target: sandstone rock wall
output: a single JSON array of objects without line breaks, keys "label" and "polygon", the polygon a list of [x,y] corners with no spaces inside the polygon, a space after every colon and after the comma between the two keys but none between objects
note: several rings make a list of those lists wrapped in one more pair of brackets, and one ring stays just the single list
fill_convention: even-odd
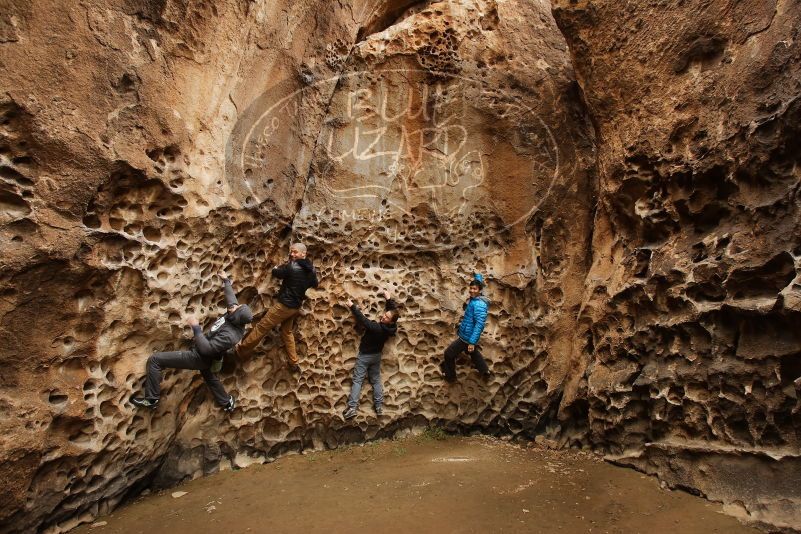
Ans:
[{"label": "sandstone rock wall", "polygon": [[[514,0],[414,1],[96,0],[88,3],[8,2],[0,12],[0,365],[0,480],[0,530],[57,532],[106,512],[147,485],[167,486],[183,479],[308,448],[332,447],[435,422],[448,428],[556,438],[560,444],[604,449],[613,460],[658,475],[666,482],[728,503],[730,512],[780,528],[799,529],[799,378],[801,374],[798,184],[801,4],[797,0],[660,2],[560,0],[549,2]],[[140,388],[145,359],[152,351],[187,347],[186,314],[212,319],[222,311],[218,269],[231,271],[239,297],[259,314],[271,304],[277,285],[268,274],[296,238],[306,243],[322,277],[296,324],[303,374],[288,374],[277,331],[248,362],[227,362],[221,377],[240,405],[230,418],[214,407],[198,375],[168,371],[158,412],[135,412],[126,399]],[[403,305],[400,333],[385,353],[386,414],[380,421],[367,413],[346,425],[341,419],[359,338],[343,301],[351,295],[375,315],[384,289],[391,289]],[[486,274],[493,306],[482,342],[495,376],[486,384],[463,361],[455,387],[439,381],[437,366],[459,317],[467,280],[475,269]]]},{"label": "sandstone rock wall", "polygon": [[[560,432],[551,424],[575,350],[574,322],[588,266],[594,191],[593,135],[572,72],[568,51],[545,2],[474,0],[459,2],[198,1],[172,0],[141,2],[121,0],[78,4],[13,2],[0,13],[0,60],[3,73],[0,109],[0,194],[3,253],[0,259],[0,479],[7,481],[0,502],[2,531],[63,530],[106,511],[147,484],[164,485],[231,465],[242,466],[291,451],[346,443],[436,421],[450,427],[519,433]],[[262,313],[277,288],[269,269],[284,258],[291,238],[306,241],[323,279],[299,317],[297,328],[303,374],[298,378],[287,373],[278,335],[269,336],[254,359],[228,363],[220,375],[240,405],[230,418],[214,407],[199,377],[186,371],[165,373],[162,403],[157,412],[135,412],[126,399],[140,388],[145,359],[153,351],[187,346],[186,313],[212,318],[222,311],[216,270],[225,267],[233,276],[240,299]],[[342,301],[350,294],[376,313],[378,292],[390,287],[404,306],[400,334],[385,355],[386,414],[381,421],[365,415],[346,425],[340,418],[359,339]],[[459,386],[445,387],[435,368],[459,318],[467,280],[474,269],[486,273],[493,306],[483,343],[496,377],[487,385],[461,365]]]},{"label": "sandstone rock wall", "polygon": [[660,475],[672,485],[700,491],[711,498],[730,503],[732,511],[779,527],[800,529],[799,455],[801,351],[798,271],[801,248],[799,209],[801,90],[801,4],[796,1],[632,2],[555,0],[554,15],[569,43],[577,75],[596,129],[598,143],[599,195],[593,235],[592,262],[580,316],[585,348],[562,401],[561,419],[586,422],[587,440],[606,449],[621,462]]}]

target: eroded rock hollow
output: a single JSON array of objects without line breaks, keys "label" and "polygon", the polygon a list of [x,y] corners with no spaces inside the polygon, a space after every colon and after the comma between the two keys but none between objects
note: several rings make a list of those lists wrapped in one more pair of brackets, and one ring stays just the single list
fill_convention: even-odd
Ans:
[{"label": "eroded rock hollow", "polygon": [[554,2],[554,15],[571,49],[575,67],[597,134],[599,189],[590,267],[578,320],[585,342],[579,366],[562,400],[562,417],[587,420],[587,440],[610,451],[619,461],[659,475],[670,485],[696,490],[713,499],[729,503],[731,512],[783,528],[801,528],[801,461],[799,457],[801,351],[798,265],[799,259],[799,164],[801,105],[800,3],[780,1],[761,2]]},{"label": "eroded rock hollow", "polygon": [[[4,72],[0,100],[0,263],[0,430],[0,475],[8,487],[0,498],[0,526],[8,531],[63,530],[109,511],[136,491],[309,448],[332,447],[436,423],[452,430],[506,433],[528,441],[542,434],[564,446],[592,447],[681,487],[733,504],[732,511],[764,523],[799,529],[799,362],[798,234],[799,6],[797,1],[669,4],[501,0],[429,1],[110,1],[78,4],[12,2],[0,16],[0,58]],[[127,399],[141,388],[145,360],[151,352],[188,346],[187,313],[212,321],[223,309],[217,271],[230,271],[239,297],[260,315],[273,301],[277,285],[269,273],[295,239],[305,243],[322,279],[302,309],[296,329],[303,373],[291,375],[277,331],[245,362],[228,360],[220,376],[240,404],[230,417],[214,406],[199,376],[187,371],[166,372],[161,406],[154,412],[136,412]],[[382,290],[391,289],[403,307],[400,331],[384,354],[385,416],[341,420],[359,338],[344,302],[350,295],[375,315]],[[487,384],[465,363],[452,387],[440,380],[438,365],[461,313],[467,282],[474,271],[485,273],[492,305],[482,344],[495,376]]]}]

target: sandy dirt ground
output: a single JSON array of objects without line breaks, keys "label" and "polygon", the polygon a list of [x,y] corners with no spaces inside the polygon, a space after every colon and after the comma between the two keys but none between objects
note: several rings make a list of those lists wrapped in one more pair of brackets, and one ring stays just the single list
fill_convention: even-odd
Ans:
[{"label": "sandy dirt ground", "polygon": [[[72,533],[171,534],[225,533],[390,532],[484,533],[493,532],[564,533],[722,534],[759,533],[722,513],[720,506],[682,492],[662,490],[655,479],[605,463],[592,454],[575,451],[556,451],[535,447],[521,447],[489,437],[449,437],[428,433],[416,437],[375,442],[340,450],[285,457],[275,462],[236,471],[227,471],[183,484],[163,493],[145,496],[90,525],[74,529]],[[174,492],[187,492],[178,498],[172,496]]]}]

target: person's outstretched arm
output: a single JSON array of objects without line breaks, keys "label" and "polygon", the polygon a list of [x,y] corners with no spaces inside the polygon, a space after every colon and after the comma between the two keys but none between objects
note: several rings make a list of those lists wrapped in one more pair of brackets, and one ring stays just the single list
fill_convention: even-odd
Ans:
[{"label": "person's outstretched arm", "polygon": [[232,281],[224,271],[220,271],[219,275],[223,281],[223,289],[226,303],[226,307],[234,306],[238,305],[238,301],[232,287]]},{"label": "person's outstretched arm", "polygon": [[319,280],[318,279],[316,270],[312,264],[311,269],[309,275],[309,279],[310,287],[313,288],[317,288],[319,284]]},{"label": "person's outstretched arm", "polygon": [[287,277],[289,272],[289,262],[284,263],[284,264],[277,266],[272,269],[272,275],[279,279],[283,279]]},{"label": "person's outstretched arm", "polygon": [[304,258],[296,261],[297,265],[302,269],[305,274],[306,278],[306,283],[309,288],[317,288],[319,283],[315,267],[310,260]]},{"label": "person's outstretched arm", "polygon": [[364,315],[356,304],[352,300],[348,300],[347,303],[351,310],[357,322],[369,331],[375,332],[379,332],[381,329],[380,325],[378,322],[370,320]]}]

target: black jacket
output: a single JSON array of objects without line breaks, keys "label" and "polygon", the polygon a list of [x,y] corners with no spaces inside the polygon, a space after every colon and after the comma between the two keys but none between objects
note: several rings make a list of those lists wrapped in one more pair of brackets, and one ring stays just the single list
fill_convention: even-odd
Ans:
[{"label": "black jacket", "polygon": [[311,262],[307,259],[300,259],[302,260],[290,261],[280,266],[274,268],[272,271],[273,276],[283,280],[277,296],[278,301],[290,308],[299,308],[302,304],[307,289],[317,287],[318,282],[315,270]]},{"label": "black jacket", "polygon": [[[394,336],[397,331],[397,326],[395,323],[387,324],[367,319],[355,303],[351,309],[358,323],[362,325],[365,329],[359,347],[359,352],[365,354],[378,354],[382,352],[384,344],[388,338]],[[386,310],[396,309],[397,305],[394,300],[389,299],[386,304]]]},{"label": "black jacket", "polygon": [[[232,314],[226,313],[215,321],[208,333],[204,334],[200,326],[193,326],[194,340],[194,350],[206,361],[218,359],[241,340],[245,331],[245,325],[252,321],[252,313],[248,305],[243,305]],[[224,280],[224,292],[227,306],[238,304],[237,300],[229,280]]]}]

